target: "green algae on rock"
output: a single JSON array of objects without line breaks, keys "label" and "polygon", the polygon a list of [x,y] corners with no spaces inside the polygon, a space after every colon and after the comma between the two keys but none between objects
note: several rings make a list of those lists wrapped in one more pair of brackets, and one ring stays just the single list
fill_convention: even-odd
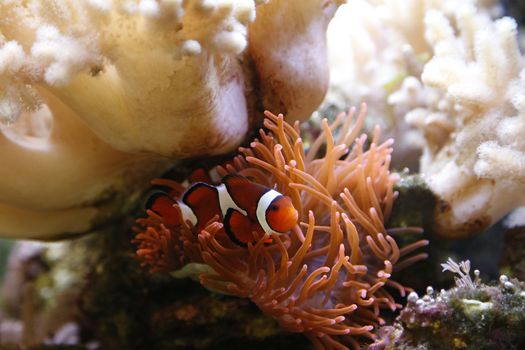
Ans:
[{"label": "green algae on rock", "polygon": [[525,345],[525,283],[501,275],[497,284],[490,285],[482,283],[477,277],[480,271],[475,271],[476,278],[472,280],[470,276],[469,268],[462,269],[456,287],[446,290],[442,290],[436,293],[431,287],[427,287],[427,294],[420,298],[414,291],[407,298],[407,304],[394,325],[383,327],[379,332],[379,338],[368,350],[407,350],[426,349],[439,350],[482,349],[487,350],[510,349],[522,349]]},{"label": "green algae on rock", "polygon": [[421,175],[417,174],[410,174],[406,171],[399,173],[400,178],[395,185],[394,189],[398,194],[395,205],[392,211],[391,217],[388,223],[389,227],[421,227],[426,231],[432,231],[433,219],[433,213],[437,204],[437,199],[430,189]]}]

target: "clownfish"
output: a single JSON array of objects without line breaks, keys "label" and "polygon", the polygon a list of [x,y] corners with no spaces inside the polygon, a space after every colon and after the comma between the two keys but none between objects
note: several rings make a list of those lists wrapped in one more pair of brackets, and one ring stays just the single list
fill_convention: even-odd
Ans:
[{"label": "clownfish", "polygon": [[274,233],[283,234],[291,230],[298,220],[298,213],[289,197],[283,195],[277,191],[259,184],[255,183],[240,175],[231,174],[224,177],[221,185],[215,186],[202,182],[195,183],[185,191],[180,200],[175,199],[165,193],[155,193],[148,200],[146,206],[163,218],[163,222],[167,225],[177,226],[181,224],[179,215],[175,207],[179,207],[183,222],[189,222],[200,232],[210,220],[217,216],[223,224],[224,231],[233,242],[239,245],[244,246],[255,241],[257,237]]}]

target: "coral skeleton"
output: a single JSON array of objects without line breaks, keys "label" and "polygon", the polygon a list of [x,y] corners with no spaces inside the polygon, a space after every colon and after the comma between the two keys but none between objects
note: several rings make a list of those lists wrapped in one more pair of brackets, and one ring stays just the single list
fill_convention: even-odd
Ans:
[{"label": "coral skeleton", "polygon": [[237,147],[265,108],[278,108],[302,119],[308,117],[321,103],[328,81],[325,47],[325,30],[340,1],[315,0],[301,1],[222,0],[218,1],[126,0],[105,1],[97,0],[9,0],[0,2],[0,154],[3,163],[1,173],[5,186],[0,186],[0,236],[47,239],[55,236],[92,230],[124,211],[145,187],[148,179],[161,175],[177,159],[225,153]]},{"label": "coral skeleton", "polygon": [[[275,317],[283,328],[289,331],[302,333],[309,338],[317,349],[359,349],[361,341],[373,339],[372,330],[383,321],[379,313],[383,307],[394,311],[398,306],[387,287],[391,287],[403,295],[408,289],[390,278],[393,272],[426,257],[425,253],[411,254],[428,243],[422,239],[399,249],[394,236],[408,232],[420,232],[419,228],[410,228],[390,230],[385,228],[396,194],[392,188],[398,177],[389,172],[392,139],[379,143],[380,132],[377,127],[367,150],[367,136],[359,133],[364,121],[367,106],[363,104],[357,119],[353,121],[355,110],[340,114],[331,125],[325,118],[322,123],[323,132],[305,152],[298,124],[291,125],[283,120],[283,116],[266,113],[265,128],[249,148],[240,148],[241,154],[230,163],[214,170],[220,178],[232,173],[238,173],[289,196],[299,213],[299,222],[289,234],[281,235],[272,234],[272,244],[263,238],[244,248],[237,245],[220,233],[223,223],[212,219],[201,232],[195,232],[189,223],[170,227],[169,220],[148,209],[148,217],[139,219],[135,241],[138,245],[137,254],[143,264],[153,271],[173,271],[198,268],[195,274],[203,285],[212,290],[250,299],[265,313]],[[186,188],[171,180],[159,179],[154,183],[170,187],[174,198],[179,198]]]}]

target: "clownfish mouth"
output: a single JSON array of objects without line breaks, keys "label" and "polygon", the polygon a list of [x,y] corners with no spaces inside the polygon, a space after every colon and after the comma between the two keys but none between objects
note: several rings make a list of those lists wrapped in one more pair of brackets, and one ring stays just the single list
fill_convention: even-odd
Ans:
[{"label": "clownfish mouth", "polygon": [[291,220],[296,224],[297,224],[299,217],[298,211],[294,208],[293,211],[292,218]]}]

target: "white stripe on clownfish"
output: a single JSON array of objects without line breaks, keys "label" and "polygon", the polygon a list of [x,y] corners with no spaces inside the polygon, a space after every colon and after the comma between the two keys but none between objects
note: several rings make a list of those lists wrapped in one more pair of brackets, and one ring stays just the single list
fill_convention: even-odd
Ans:
[{"label": "white stripe on clownfish", "polygon": [[257,204],[256,215],[259,223],[263,229],[264,232],[269,235],[272,233],[283,234],[283,233],[272,230],[267,221],[266,214],[268,208],[271,204],[277,197],[282,196],[280,193],[272,189],[262,195],[259,200]]},{"label": "white stripe on clownfish", "polygon": [[[216,186],[209,186],[216,189],[219,201],[219,206],[221,210],[222,217],[224,218],[228,210],[232,209],[237,211],[243,215],[248,216],[246,211],[239,207],[235,202],[229,193],[225,185],[223,184]],[[196,212],[182,200],[177,200],[176,203],[180,207],[182,216],[184,222],[189,221],[194,226],[196,226],[198,221]],[[188,190],[191,190],[191,186]]]},{"label": "white stripe on clownfish", "polygon": [[245,216],[248,216],[247,212],[239,207],[235,202],[224,184],[222,184],[214,187],[218,190],[219,203],[223,217],[225,217],[228,210],[231,209],[236,210]]},{"label": "white stripe on clownfish", "polygon": [[198,220],[195,214],[191,208],[182,201],[176,201],[176,202],[180,209],[183,221],[185,222],[189,221],[193,226],[197,225]]}]

